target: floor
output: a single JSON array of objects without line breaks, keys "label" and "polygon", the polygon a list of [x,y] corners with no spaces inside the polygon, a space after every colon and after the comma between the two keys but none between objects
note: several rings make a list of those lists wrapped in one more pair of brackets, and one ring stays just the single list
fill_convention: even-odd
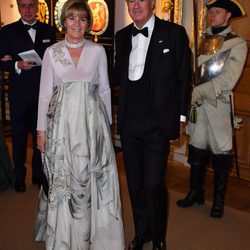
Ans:
[{"label": "floor", "polygon": [[[225,201],[225,205],[229,207],[237,209],[250,213],[250,182],[242,180],[238,181],[235,177],[231,177],[229,176],[228,180],[227,193]],[[167,176],[166,180],[168,188],[174,191],[178,192],[183,193],[183,198],[188,191],[189,173],[190,169],[182,164],[174,162],[169,160],[167,168]],[[205,188],[205,196],[206,200],[211,201],[213,196],[213,172],[210,168],[206,173]],[[119,169],[119,173],[123,175],[124,174],[123,167],[124,169],[122,153],[117,151],[116,155],[117,159],[117,164]],[[8,145],[11,151],[11,138],[8,133],[9,129],[8,125],[4,130],[8,135],[6,139]],[[31,140],[30,138],[28,147],[32,148],[31,147]]]},{"label": "floor", "polygon": [[[250,182],[242,181],[238,182],[236,178],[232,177],[229,177],[228,184],[228,189],[225,204],[228,207],[236,209],[250,213]],[[166,181],[169,189],[178,192],[180,198],[180,193],[183,193],[183,198],[188,191],[189,171],[188,167],[178,163],[169,160],[168,164]],[[185,225],[189,230],[188,223],[181,216],[186,213],[190,216],[190,212],[195,211],[196,212],[205,207],[209,211],[204,211],[208,214],[204,216],[204,212],[196,214],[195,216],[202,215],[202,218],[209,218],[210,203],[208,202],[212,200],[213,189],[212,186],[213,178],[213,174],[211,170],[207,171],[205,186],[206,194],[206,206],[198,207],[191,210],[180,210],[184,212],[178,215],[181,219],[180,226],[182,230]],[[195,241],[193,236],[192,241],[188,240],[191,247],[187,245],[181,247],[177,247],[177,243],[180,238],[176,239],[176,230],[180,236],[180,228],[176,229],[178,225],[176,218],[173,223],[169,223],[169,231],[168,236],[170,239],[168,244],[170,249],[177,250],[183,249],[184,250],[195,250],[200,249],[200,243],[201,239],[200,236]],[[126,202],[122,205],[127,204],[125,216],[126,218],[125,222],[126,246],[134,234],[133,225],[131,221],[132,215],[127,191],[126,193],[121,199]],[[29,230],[27,233],[25,230],[26,239],[25,243],[36,247],[34,248],[19,248],[22,249],[44,249],[44,244],[33,242],[31,237],[33,234],[33,220],[31,220]],[[119,175],[120,183],[126,183],[125,179],[125,175],[122,152],[117,152],[116,156]],[[222,227],[221,231],[228,233],[228,227],[224,228],[225,222],[229,217],[224,216],[225,219],[219,224],[220,220],[208,220],[211,222]],[[27,159],[27,165],[30,165],[31,157],[31,140],[29,140]],[[203,249],[218,249],[237,250],[233,247],[225,248],[209,247]],[[11,142],[11,137],[7,136],[7,144],[11,152],[12,145]],[[151,243],[147,243],[144,248],[146,250],[152,249]],[[173,212],[179,211],[175,205],[174,201],[171,210]],[[211,231],[208,235],[206,232],[204,238],[206,239],[211,236]],[[219,238],[218,245],[222,240],[222,245],[224,247],[225,241],[220,239]],[[31,195],[33,192],[26,192],[25,195]],[[199,246],[198,248],[193,246],[194,242]],[[244,246],[244,248],[238,248],[244,250],[250,248]],[[35,188],[30,184],[29,189]],[[9,246],[13,243],[5,243]],[[238,226],[233,227],[237,230]],[[233,222],[230,219],[229,224]],[[207,225],[207,222],[202,222],[206,225]],[[215,241],[213,237],[213,246]],[[7,248],[10,249],[18,249],[16,248]],[[187,234],[185,230],[184,235]],[[30,199],[33,200],[34,197]],[[30,216],[28,215],[30,221]]]},{"label": "floor", "polygon": [[[237,209],[250,213],[250,182],[240,180],[239,183],[235,177],[229,177],[228,182],[227,193],[225,201],[225,205],[229,207]],[[183,193],[183,198],[188,191],[189,172],[189,168],[180,164],[175,162],[169,161],[167,169],[167,185],[169,189],[182,193]],[[211,201],[213,196],[213,174],[212,170],[208,170],[206,176],[205,186],[205,190],[206,200]],[[117,162],[119,168],[123,168],[123,162],[122,153],[117,153]],[[118,172],[123,173],[123,170]]]},{"label": "floor", "polygon": [[[211,199],[212,189],[211,190],[212,174],[208,173],[206,181],[207,198],[205,206],[194,205],[191,209],[181,209],[175,205],[176,201],[184,196],[188,188],[188,182],[189,168],[170,161],[168,165],[168,174],[166,180],[170,189],[168,234],[167,235],[168,249],[175,250],[198,250],[202,249],[207,250],[243,250],[250,249],[249,240],[248,229],[250,221],[249,196],[250,187],[249,183],[243,182],[238,183],[235,179],[229,177],[229,193],[226,201],[226,205],[240,210],[231,209],[227,207],[225,210],[225,216],[219,220],[210,218],[209,214],[211,203],[207,200]],[[7,250],[25,250],[29,249],[38,250],[45,250],[44,242],[34,242],[33,238],[34,232],[35,215],[37,206],[38,188],[31,184],[31,178],[30,167],[28,167],[26,182],[27,186],[27,193],[18,194],[11,189],[6,190],[1,193],[1,198],[0,203],[5,205],[0,207],[0,212],[1,218],[0,229],[1,233],[0,238],[0,249]],[[122,152],[116,153],[120,184],[121,195],[123,210],[126,247],[134,235],[134,230],[132,220],[132,213],[129,200],[124,170]],[[30,166],[31,154],[32,151],[29,144],[27,159],[27,165]],[[144,250],[152,250],[151,242],[145,245]],[[11,151],[11,143],[8,137],[8,145]],[[249,213],[243,213],[239,210],[247,211]]]}]

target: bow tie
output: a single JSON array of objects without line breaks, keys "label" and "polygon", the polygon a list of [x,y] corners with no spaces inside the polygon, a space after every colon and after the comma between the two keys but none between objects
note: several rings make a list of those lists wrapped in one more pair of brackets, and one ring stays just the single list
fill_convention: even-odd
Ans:
[{"label": "bow tie", "polygon": [[32,28],[36,30],[38,26],[36,22],[35,24],[32,25],[24,24],[24,26],[27,31]]},{"label": "bow tie", "polygon": [[134,26],[132,29],[132,35],[135,36],[140,33],[144,35],[146,37],[148,37],[148,27],[146,27],[142,29],[138,29]]}]

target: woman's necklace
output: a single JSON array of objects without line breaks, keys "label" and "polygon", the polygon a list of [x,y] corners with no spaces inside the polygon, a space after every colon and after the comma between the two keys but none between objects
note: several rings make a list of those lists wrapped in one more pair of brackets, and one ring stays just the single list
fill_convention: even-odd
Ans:
[{"label": "woman's necklace", "polygon": [[66,47],[71,48],[79,48],[84,46],[86,42],[86,41],[84,38],[81,42],[74,44],[76,43],[71,43],[66,40],[66,37],[64,41],[66,46]]}]

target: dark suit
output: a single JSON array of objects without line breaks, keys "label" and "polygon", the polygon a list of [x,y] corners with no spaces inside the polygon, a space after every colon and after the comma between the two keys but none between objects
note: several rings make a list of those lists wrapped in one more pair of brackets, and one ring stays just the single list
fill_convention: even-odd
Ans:
[{"label": "dark suit", "polygon": [[[120,83],[120,92],[118,108],[118,132],[120,133],[130,196],[132,205],[135,228],[136,235],[147,240],[160,241],[165,240],[167,218],[166,214],[167,208],[167,194],[164,181],[165,181],[166,164],[169,152],[169,140],[179,138],[179,133],[180,115],[186,115],[188,104],[190,85],[191,62],[187,36],[184,28],[175,24],[169,22],[163,21],[156,17],[154,28],[147,53],[143,75],[138,84],[131,83],[128,79],[129,56],[131,49],[131,32],[133,24],[126,27],[116,34],[116,53],[113,83]],[[138,94],[138,98],[134,97],[135,90]],[[140,105],[143,99],[146,105]]]},{"label": "dark suit", "polygon": [[0,69],[6,71],[10,72],[9,81],[9,91],[10,113],[12,131],[13,149],[13,159],[15,167],[16,181],[21,184],[25,181],[26,170],[25,163],[28,132],[31,131],[33,136],[32,178],[42,179],[42,168],[40,152],[36,147],[36,131],[37,115],[38,99],[40,79],[41,67],[39,66],[35,67],[30,70],[22,70],[20,74],[17,74],[15,70],[15,62],[22,60],[17,54],[29,50],[34,49],[42,59],[46,48],[55,42],[55,33],[51,26],[37,21],[37,27],[35,39],[35,44],[32,40],[21,19],[20,20],[5,26],[0,31],[0,58],[5,55],[11,55],[12,61],[0,62]]}]

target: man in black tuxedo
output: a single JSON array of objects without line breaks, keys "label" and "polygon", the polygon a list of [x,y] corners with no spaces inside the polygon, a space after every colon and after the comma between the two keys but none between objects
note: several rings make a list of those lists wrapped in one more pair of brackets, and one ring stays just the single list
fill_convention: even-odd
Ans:
[{"label": "man in black tuxedo", "polygon": [[121,141],[125,164],[126,173],[133,214],[135,230],[135,236],[127,249],[141,250],[145,242],[153,240],[153,250],[166,249],[167,205],[167,191],[165,185],[166,166],[170,148],[169,141],[178,138],[180,133],[180,120],[184,118],[187,112],[189,91],[191,85],[190,75],[191,71],[190,67],[191,62],[187,36],[184,28],[175,24],[161,20],[153,14],[154,0],[127,0],[129,14],[134,22],[116,33],[116,52],[113,84],[120,83],[120,92],[118,108],[118,132],[121,136]]},{"label": "man in black tuxedo", "polygon": [[18,10],[22,18],[16,22],[12,23],[1,28],[0,33],[0,58],[7,55],[12,60],[0,60],[0,69],[10,73],[9,80],[9,91],[10,115],[12,132],[13,152],[13,160],[15,168],[15,178],[16,176],[15,189],[18,192],[25,192],[25,181],[26,169],[25,165],[28,134],[31,130],[33,145],[32,168],[32,180],[33,184],[43,185],[46,190],[46,179],[42,170],[42,165],[40,152],[37,148],[36,143],[36,135],[37,112],[41,67],[36,65],[31,61],[24,61],[18,54],[22,52],[34,49],[41,59],[47,47],[51,45],[56,41],[55,37],[55,33],[51,26],[40,22],[36,20],[36,14],[38,10],[38,0],[17,0]]}]

